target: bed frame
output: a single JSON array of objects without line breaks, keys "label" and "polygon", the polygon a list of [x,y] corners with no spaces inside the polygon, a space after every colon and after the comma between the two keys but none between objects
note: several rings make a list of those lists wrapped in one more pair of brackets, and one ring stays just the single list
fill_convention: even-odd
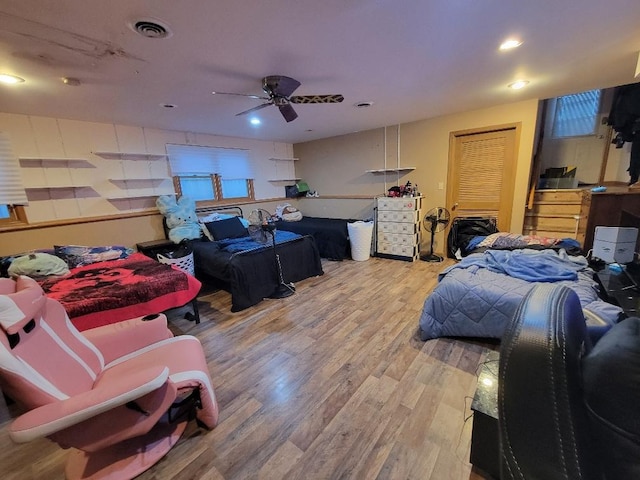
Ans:
[{"label": "bed frame", "polygon": [[[198,239],[189,241],[193,249],[196,277],[205,283],[230,292],[232,299],[231,311],[236,312],[255,305],[270,295],[277,286],[276,280],[278,276],[272,250],[268,248],[251,248],[233,253],[225,250],[216,251],[217,247],[215,243]],[[287,282],[296,282],[314,276],[323,275],[323,271],[317,244],[311,235],[304,235],[279,242],[277,248],[280,267]],[[243,210],[237,206],[208,206],[195,209],[199,217],[212,213],[222,213],[243,217]]]}]

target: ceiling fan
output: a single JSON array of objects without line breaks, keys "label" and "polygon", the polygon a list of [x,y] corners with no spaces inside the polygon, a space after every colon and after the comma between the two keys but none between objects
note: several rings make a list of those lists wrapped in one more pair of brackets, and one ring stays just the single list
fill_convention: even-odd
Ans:
[{"label": "ceiling fan", "polygon": [[212,92],[213,94],[234,95],[264,100],[267,102],[237,114],[235,116],[245,115],[262,109],[270,105],[274,105],[278,107],[284,119],[288,122],[295,120],[298,116],[291,104],[308,104],[331,103],[341,103],[344,99],[343,95],[338,94],[320,95],[291,95],[302,83],[290,77],[278,75],[267,76],[262,79],[262,88],[267,96],[252,95],[235,93],[221,92]]}]

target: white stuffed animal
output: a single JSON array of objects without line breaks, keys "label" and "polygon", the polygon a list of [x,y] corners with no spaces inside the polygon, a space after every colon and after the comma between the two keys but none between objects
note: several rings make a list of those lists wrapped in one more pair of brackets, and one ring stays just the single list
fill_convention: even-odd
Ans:
[{"label": "white stuffed animal", "polygon": [[196,211],[195,201],[188,197],[182,196],[176,201],[175,196],[167,195],[158,197],[156,204],[161,213],[165,216],[166,221],[166,225],[169,230],[168,238],[177,244],[186,239],[196,239],[201,237],[201,230]]}]

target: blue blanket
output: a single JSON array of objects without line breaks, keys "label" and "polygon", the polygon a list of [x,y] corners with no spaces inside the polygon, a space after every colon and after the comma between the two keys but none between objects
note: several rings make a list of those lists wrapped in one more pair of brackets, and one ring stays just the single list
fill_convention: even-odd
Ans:
[{"label": "blue blanket", "polygon": [[466,257],[460,262],[444,270],[438,277],[439,284],[426,299],[419,322],[421,340],[446,336],[479,337],[500,338],[506,325],[510,320],[525,294],[537,283],[554,281],[575,291],[579,298],[584,311],[603,324],[612,324],[616,322],[621,312],[620,308],[602,301],[598,295],[598,286],[593,277],[593,273],[584,257],[567,255],[565,251],[523,249],[511,251],[501,250],[489,250]]},{"label": "blue blanket", "polygon": [[583,256],[569,256],[563,249],[557,253],[552,250],[525,250],[488,250],[481,254],[474,254],[464,258],[461,262],[451,267],[440,274],[440,279],[451,270],[457,268],[467,268],[474,265],[496,273],[501,273],[516,278],[532,282],[552,282],[577,279],[577,272],[584,270],[589,265]]},{"label": "blue blanket", "polygon": [[[272,243],[270,235],[267,243],[260,243],[255,241],[249,236],[245,237],[220,240],[216,242],[221,250],[231,253],[237,253],[243,251],[251,250],[272,245]],[[276,230],[276,244],[286,242],[301,237],[300,235],[291,232]]]}]

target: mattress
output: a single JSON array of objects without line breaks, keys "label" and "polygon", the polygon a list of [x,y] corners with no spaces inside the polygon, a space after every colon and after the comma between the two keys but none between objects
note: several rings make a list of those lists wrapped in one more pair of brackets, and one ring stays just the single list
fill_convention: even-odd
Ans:
[{"label": "mattress", "polygon": [[245,249],[236,251],[238,242],[194,240],[190,243],[193,249],[196,276],[206,282],[213,280],[216,285],[230,292],[232,296],[232,312],[237,312],[255,305],[273,293],[279,283],[277,265],[278,260],[281,266],[283,279],[286,283],[297,282],[313,276],[324,275],[319,253],[313,237],[296,235],[286,232],[276,232],[277,245],[275,249],[269,244],[260,244],[246,240],[233,239],[245,242]]},{"label": "mattress", "polygon": [[318,247],[320,257],[340,261],[350,257],[351,253],[347,224],[356,220],[315,217],[304,217],[299,221],[292,222],[284,221],[275,222],[278,229],[297,233],[303,235],[312,235]]}]

